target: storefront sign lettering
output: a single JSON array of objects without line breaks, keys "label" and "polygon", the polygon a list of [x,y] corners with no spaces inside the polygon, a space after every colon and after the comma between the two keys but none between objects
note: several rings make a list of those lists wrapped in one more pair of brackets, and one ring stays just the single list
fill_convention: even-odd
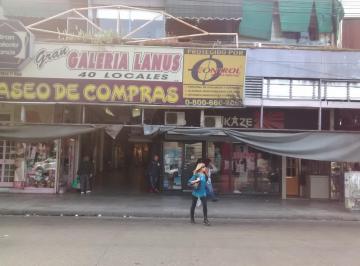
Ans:
[{"label": "storefront sign lettering", "polygon": [[72,102],[83,103],[98,102],[121,103],[132,103],[155,104],[163,105],[164,104],[180,104],[182,103],[177,84],[152,84],[125,82],[112,82],[106,83],[101,80],[89,82],[64,81],[62,80],[47,82],[32,80],[33,81],[12,82],[0,82],[0,100],[7,101],[23,101],[36,102],[40,101],[59,102]]},{"label": "storefront sign lettering", "polygon": [[35,58],[35,63],[36,63],[38,68],[42,68],[46,63],[60,59],[61,57],[65,57],[68,54],[69,50],[67,47],[62,47],[54,50],[50,51],[49,51],[46,49],[41,49],[37,54]]},{"label": "storefront sign lettering", "polygon": [[[243,87],[246,51],[238,49],[202,49],[194,48],[188,49],[172,47],[114,46],[105,46],[82,44],[54,43],[42,43],[35,44],[35,57],[20,73],[0,72],[0,101],[67,102],[83,103],[88,102],[108,103],[106,102],[173,105],[201,107],[206,106],[242,106]],[[250,122],[234,120],[227,122],[242,127]],[[16,78],[10,79],[11,75]]]},{"label": "storefront sign lettering", "polygon": [[233,116],[231,117],[224,117],[223,124],[224,127],[243,128],[250,128],[254,127],[254,122],[253,118],[245,117],[241,117]]}]

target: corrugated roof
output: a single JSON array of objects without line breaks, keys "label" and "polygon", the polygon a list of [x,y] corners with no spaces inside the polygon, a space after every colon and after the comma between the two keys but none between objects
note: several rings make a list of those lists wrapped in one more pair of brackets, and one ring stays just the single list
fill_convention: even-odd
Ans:
[{"label": "corrugated roof", "polygon": [[242,17],[242,0],[223,0],[219,1],[211,0],[166,0],[165,6],[166,12],[176,17],[182,18],[195,19],[220,19],[222,20],[227,19],[240,20]]}]

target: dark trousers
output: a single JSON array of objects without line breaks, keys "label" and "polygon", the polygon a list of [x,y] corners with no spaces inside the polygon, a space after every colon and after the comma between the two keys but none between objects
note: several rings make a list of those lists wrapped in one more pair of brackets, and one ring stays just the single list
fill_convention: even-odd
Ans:
[{"label": "dark trousers", "polygon": [[[206,196],[204,197],[200,197],[201,202],[203,207],[203,212],[204,220],[207,220],[207,200]],[[190,214],[192,221],[194,218],[195,209],[198,198],[192,195],[192,203],[190,211]]]},{"label": "dark trousers", "polygon": [[85,191],[90,190],[90,184],[89,175],[80,175],[80,186],[81,192],[87,192]]}]

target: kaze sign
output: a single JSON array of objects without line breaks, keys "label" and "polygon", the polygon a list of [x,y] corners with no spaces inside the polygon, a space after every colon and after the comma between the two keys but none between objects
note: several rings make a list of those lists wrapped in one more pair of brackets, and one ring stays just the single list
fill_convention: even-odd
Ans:
[{"label": "kaze sign", "polygon": [[[194,48],[191,53],[187,52],[182,48],[131,46],[103,46],[72,44],[37,43],[35,47],[35,53],[31,61],[21,72],[20,76],[12,77],[10,72],[0,71],[0,101],[34,102],[81,103],[98,103],[183,106],[187,105],[200,106],[231,106],[239,104],[239,97],[242,98],[243,81],[245,72],[245,51],[237,49],[203,49],[197,54]],[[205,51],[209,51],[212,55],[206,54]],[[188,80],[188,84],[184,84],[184,80]],[[188,75],[195,81],[189,80]],[[209,75],[203,74],[209,72]]]}]

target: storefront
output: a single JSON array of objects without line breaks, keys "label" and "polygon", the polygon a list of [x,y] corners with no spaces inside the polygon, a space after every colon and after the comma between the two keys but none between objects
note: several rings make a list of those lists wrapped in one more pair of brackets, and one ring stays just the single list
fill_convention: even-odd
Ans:
[{"label": "storefront", "polygon": [[78,154],[78,136],[96,130],[96,128],[89,126],[74,126],[38,125],[2,125],[0,128],[0,191],[32,193],[55,193],[64,192],[70,185],[76,174],[76,158]]}]

